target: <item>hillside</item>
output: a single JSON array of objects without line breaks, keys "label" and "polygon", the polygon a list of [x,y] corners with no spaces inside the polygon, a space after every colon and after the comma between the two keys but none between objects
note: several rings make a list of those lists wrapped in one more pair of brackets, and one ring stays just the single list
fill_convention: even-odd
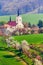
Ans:
[{"label": "hillside", "polygon": [[[23,19],[23,22],[30,22],[32,24],[37,24],[40,19],[43,21],[43,14],[30,14],[29,13],[21,15]],[[0,16],[0,22],[3,21],[4,22],[8,22],[10,17],[11,16],[12,20],[16,20],[16,15],[8,15],[10,16]]]},{"label": "hillside", "polygon": [[28,42],[28,43],[32,44],[30,43],[35,44],[42,44],[43,42],[43,34],[33,34],[31,35],[27,35],[19,36],[15,36],[14,39],[20,42],[23,40],[29,41]]},{"label": "hillside", "polygon": [[[28,35],[18,36],[14,36],[14,37],[16,40],[21,42],[23,39],[27,40],[30,45],[30,43],[34,44],[32,43],[36,44],[33,46],[35,47],[31,49],[30,47],[30,50],[29,50],[32,56],[32,59],[27,56],[28,55],[22,54],[24,53],[20,53],[20,51],[18,51],[15,49],[11,47],[9,48],[7,48],[7,45],[3,37],[0,36],[0,65],[33,65],[33,61],[31,60],[33,59],[35,55],[36,54],[40,55],[43,60],[43,43],[42,45],[43,41],[43,34],[36,34],[38,35],[34,34],[32,35]],[[41,43],[39,44],[36,43]],[[37,53],[35,53],[35,52],[36,52]],[[34,55],[33,56],[33,54],[34,54]]]}]

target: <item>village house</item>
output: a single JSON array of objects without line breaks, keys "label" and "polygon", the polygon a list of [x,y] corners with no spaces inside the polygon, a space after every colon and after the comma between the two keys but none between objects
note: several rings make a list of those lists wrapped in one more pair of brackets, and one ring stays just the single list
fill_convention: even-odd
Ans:
[{"label": "village house", "polygon": [[39,32],[39,27],[37,26],[35,26],[30,29],[32,29],[31,32],[33,34],[38,34]]},{"label": "village house", "polygon": [[2,36],[4,31],[4,26],[2,26],[4,25],[0,26],[0,36]]},{"label": "village house", "polygon": [[31,34],[31,28],[29,27],[25,28],[25,26],[22,30],[22,33],[25,34]]},{"label": "village house", "polygon": [[43,33],[43,28],[42,26],[39,30],[39,33]]},{"label": "village house", "polygon": [[0,36],[4,35],[3,34],[1,30],[0,31]]}]

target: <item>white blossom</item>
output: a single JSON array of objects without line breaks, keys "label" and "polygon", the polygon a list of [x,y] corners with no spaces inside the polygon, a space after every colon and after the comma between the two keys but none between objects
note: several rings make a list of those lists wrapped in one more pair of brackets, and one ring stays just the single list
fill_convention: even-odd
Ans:
[{"label": "white blossom", "polygon": [[33,64],[38,65],[42,65],[42,62],[40,60],[36,59],[35,58],[35,63]]}]

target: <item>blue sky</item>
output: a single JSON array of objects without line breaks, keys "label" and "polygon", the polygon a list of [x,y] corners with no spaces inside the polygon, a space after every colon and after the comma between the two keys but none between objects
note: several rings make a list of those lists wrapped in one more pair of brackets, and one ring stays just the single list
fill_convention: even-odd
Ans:
[{"label": "blue sky", "polygon": [[0,0],[0,16],[3,15],[12,15],[17,13],[18,7],[19,9],[21,14],[24,13],[43,13],[43,0]]}]

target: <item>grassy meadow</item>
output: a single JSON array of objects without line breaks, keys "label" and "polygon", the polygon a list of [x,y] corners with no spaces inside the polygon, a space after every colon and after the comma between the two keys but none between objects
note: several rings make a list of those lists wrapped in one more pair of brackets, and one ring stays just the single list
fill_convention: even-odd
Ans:
[{"label": "grassy meadow", "polygon": [[[0,65],[32,65],[32,60],[23,54],[20,54],[19,51],[16,50],[12,48],[7,48],[7,45],[3,37],[0,37]],[[39,45],[43,45],[43,34],[34,34],[30,35],[26,35],[18,36],[13,36],[14,39],[20,42],[23,40],[27,40],[29,44],[36,44],[38,46]],[[36,48],[35,50],[32,49],[30,50],[32,54],[34,51],[38,53],[36,54],[40,54],[43,59],[43,54],[40,53],[42,52],[39,52]],[[20,57],[19,59],[17,58]],[[25,64],[25,62],[26,62],[26,63]]]},{"label": "grassy meadow", "polygon": [[15,50],[11,48],[7,48],[6,42],[3,40],[3,37],[0,37],[0,65],[24,65],[24,61],[23,63],[16,58],[17,57],[14,52],[13,50]]},{"label": "grassy meadow", "polygon": [[31,43],[34,44],[43,44],[43,34],[32,34],[28,35],[18,36],[13,37],[16,38],[14,39],[20,42],[23,40],[29,41],[28,42],[30,45]]},{"label": "grassy meadow", "polygon": [[[42,20],[43,22],[43,14],[30,14],[26,13],[28,14],[23,14],[21,15],[23,20],[23,22],[30,22],[32,24],[37,24],[39,20]],[[8,22],[10,17],[11,16],[11,17],[13,21],[16,20],[16,16],[18,15],[6,15],[8,16],[0,16],[0,22]]]}]

